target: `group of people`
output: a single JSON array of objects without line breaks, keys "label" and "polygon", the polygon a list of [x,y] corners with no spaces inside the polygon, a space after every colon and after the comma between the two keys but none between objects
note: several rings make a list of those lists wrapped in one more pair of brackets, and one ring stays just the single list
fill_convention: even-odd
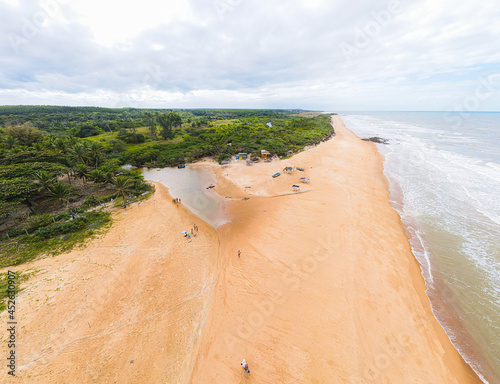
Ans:
[{"label": "group of people", "polygon": [[194,236],[195,237],[197,233],[199,228],[198,227],[196,224],[193,224],[193,227],[190,232],[184,231],[183,232],[185,237],[190,238]]},{"label": "group of people", "polygon": [[181,199],[179,198],[175,198],[171,201],[173,201],[173,203],[175,203],[178,208],[179,204],[180,202],[181,204]]}]

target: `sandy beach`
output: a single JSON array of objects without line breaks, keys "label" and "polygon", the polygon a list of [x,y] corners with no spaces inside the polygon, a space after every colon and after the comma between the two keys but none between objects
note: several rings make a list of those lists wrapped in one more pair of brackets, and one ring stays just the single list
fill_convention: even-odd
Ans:
[{"label": "sandy beach", "polygon": [[[209,161],[198,165],[215,171],[218,180],[215,190],[222,196],[234,197],[227,206],[232,221],[216,230],[195,217],[184,207],[175,208],[166,188],[156,183],[156,193],[150,200],[115,213],[115,224],[104,237],[68,254],[40,260],[8,269],[37,271],[18,298],[19,334],[17,382],[26,383],[419,383],[432,384],[481,382],[460,356],[433,315],[418,264],[414,258],[398,215],[389,204],[388,183],[382,172],[382,159],[373,143],[364,142],[347,130],[339,117],[334,117],[336,137],[289,159],[246,166],[243,161],[224,168]],[[192,227],[195,222],[201,230],[191,243],[179,233]],[[288,175],[281,171],[287,165],[306,169]],[[245,357],[252,374],[245,376],[239,362]],[[298,183],[301,176],[311,179],[309,184]],[[0,375],[0,382],[11,382],[5,373]],[[291,191],[293,183],[300,186],[300,193]],[[2,341],[1,353],[6,356],[6,343]],[[283,174],[277,178],[271,177],[276,171]],[[0,319],[5,324],[5,312]]]}]

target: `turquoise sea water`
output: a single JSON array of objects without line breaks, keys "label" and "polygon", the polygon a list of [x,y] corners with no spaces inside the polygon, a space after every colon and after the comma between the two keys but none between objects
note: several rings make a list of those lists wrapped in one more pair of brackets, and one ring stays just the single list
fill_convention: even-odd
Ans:
[{"label": "turquoise sea water", "polygon": [[500,113],[399,112],[346,112],[341,115],[347,127],[360,137],[378,136],[389,140],[388,145],[376,144],[385,158],[384,171],[390,183],[392,205],[398,212],[405,227],[415,256],[419,260],[435,315],[458,350],[486,383],[500,383]]}]

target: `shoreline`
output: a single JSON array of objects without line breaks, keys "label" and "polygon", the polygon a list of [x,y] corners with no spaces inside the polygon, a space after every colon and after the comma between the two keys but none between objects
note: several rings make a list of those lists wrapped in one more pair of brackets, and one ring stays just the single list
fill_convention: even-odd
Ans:
[{"label": "shoreline", "polygon": [[[304,275],[309,279],[311,275],[320,272],[316,270],[309,273],[305,266],[300,267],[300,259],[284,257],[281,253],[272,252],[273,244],[266,239],[271,235],[274,241],[278,243],[275,247],[287,250],[286,254],[297,253],[288,245],[293,244],[299,248],[307,248],[297,242],[296,238],[287,235],[284,231],[277,230],[278,234],[273,234],[264,229],[258,230],[260,222],[265,222],[268,216],[275,226],[284,225],[294,222],[294,218],[299,217],[302,231],[308,231],[309,235],[303,237],[309,241],[315,236],[308,230],[308,225],[319,226],[320,220],[308,220],[300,215],[301,211],[299,204],[306,204],[309,210],[314,207],[310,200],[314,195],[315,203],[322,200],[322,205],[327,205],[327,201],[341,211],[343,207],[338,202],[328,198],[321,193],[321,188],[314,189],[310,194],[299,195],[275,198],[271,204],[266,196],[272,195],[284,190],[285,186],[280,182],[278,187],[271,185],[268,181],[263,179],[273,172],[269,163],[265,172],[255,170],[255,164],[250,171],[240,167],[228,167],[225,172],[229,174],[226,180],[221,177],[221,171],[216,171],[218,179],[222,179],[225,184],[230,183],[241,187],[245,184],[252,184],[252,190],[258,192],[246,202],[231,202],[234,221],[221,228],[224,273],[218,280],[219,288],[214,292],[224,291],[225,295],[219,298],[215,297],[210,304],[211,309],[205,330],[206,334],[202,335],[200,351],[195,369],[191,378],[191,382],[197,382],[201,377],[205,378],[205,382],[218,382],[206,380],[214,370],[218,373],[217,380],[230,381],[236,378],[237,370],[233,367],[227,349],[231,346],[234,350],[229,354],[243,357],[252,356],[258,356],[257,362],[247,359],[250,365],[257,365],[257,369],[265,369],[267,379],[276,365],[267,364],[268,357],[262,349],[266,349],[273,357],[281,362],[278,366],[287,366],[286,372],[294,371],[293,367],[302,366],[301,372],[309,372],[308,376],[298,373],[292,377],[301,382],[325,382],[335,376],[337,382],[378,382],[382,380],[390,382],[404,382],[405,377],[420,378],[426,382],[474,382],[481,383],[479,378],[454,347],[432,312],[430,302],[425,292],[426,288],[420,269],[420,265],[411,251],[409,242],[399,216],[389,203],[389,187],[388,182],[383,172],[383,160],[373,143],[364,143],[345,127],[340,117],[334,117],[336,130],[340,135],[332,141],[322,144],[310,150],[296,155],[291,159],[280,161],[280,165],[298,165],[297,161],[309,161],[313,166],[309,172],[314,173],[314,179],[310,182],[316,185],[318,176],[329,171],[336,171],[327,175],[342,179],[344,200],[349,200],[350,195],[355,194],[348,189],[358,181],[355,174],[352,181],[348,179],[350,175],[343,172],[350,164],[343,156],[348,146],[354,146],[361,150],[362,166],[367,166],[366,159],[378,162],[375,167],[371,164],[376,174],[375,186],[371,185],[361,185],[371,191],[364,194],[363,199],[371,200],[370,195],[376,193],[378,201],[371,201],[385,207],[382,221],[371,213],[371,219],[379,224],[386,224],[390,222],[393,233],[388,234],[393,238],[390,245],[380,243],[384,241],[373,239],[374,235],[370,231],[370,238],[363,239],[372,246],[379,246],[380,253],[376,255],[371,255],[370,263],[383,266],[385,277],[382,281],[392,284],[394,291],[379,295],[379,300],[371,300],[372,293],[361,288],[376,287],[371,276],[364,276],[360,282],[353,276],[343,279],[334,268],[339,266],[349,270],[350,274],[355,275],[361,270],[361,274],[366,275],[365,260],[356,260],[356,269],[351,263],[337,257],[336,263],[330,264],[324,260],[316,261],[323,263],[324,268],[331,267],[331,272],[345,283],[333,288],[323,279],[331,279],[331,276],[323,276],[317,280],[322,280],[323,288],[328,289],[334,298],[334,307],[340,304],[344,306],[345,318],[351,318],[356,324],[355,328],[365,329],[362,333],[365,339],[359,336],[358,330],[353,330],[351,325],[344,320],[344,316],[334,316],[329,312],[324,316],[344,331],[332,331],[328,328],[324,330],[313,318],[302,322],[304,327],[310,327],[309,332],[316,335],[316,340],[308,340],[308,335],[301,333],[287,317],[294,317],[292,308],[301,308],[300,311],[307,311],[313,296],[322,296],[308,286],[316,284],[309,281],[304,281]],[[239,266],[234,259],[234,252],[239,246],[234,240],[243,241],[242,238],[252,238],[242,244],[251,243],[247,245],[252,249],[251,254],[252,261],[250,266]],[[380,255],[386,252],[391,253],[391,245],[396,246],[403,255],[394,255],[396,259],[391,259],[401,267],[401,263],[405,264],[408,272],[404,273],[400,271],[394,275],[393,266],[385,265]],[[343,364],[335,364],[332,360],[324,362],[312,370],[310,361],[312,356],[323,361],[325,354],[337,357],[340,351],[345,355],[345,349],[351,352],[350,358],[342,357]],[[352,230],[347,234],[337,235],[333,243],[339,252],[349,241],[348,249],[357,248],[352,242],[359,234],[353,236]],[[325,344],[320,340],[323,336],[331,341],[341,339],[346,334],[353,336],[333,349],[331,345],[322,345],[322,354],[312,354],[311,349],[318,349],[314,344]],[[324,146],[333,147],[344,151],[340,156],[341,160],[336,164],[334,160],[328,157],[323,157],[318,166],[318,152],[325,156]],[[388,294],[393,294],[393,301],[400,300],[400,290],[405,290],[408,300],[400,302],[399,308],[390,308],[394,306],[381,298]],[[269,270],[279,272],[291,273],[287,278],[288,285],[283,281],[277,283],[268,281],[274,274],[264,273]],[[338,230],[352,221],[343,214],[339,223],[328,222],[326,226],[330,232],[334,226]],[[303,302],[294,297],[290,297],[283,292],[294,287],[293,296],[301,295],[303,290],[307,290],[311,296]],[[275,298],[256,288],[262,286],[269,286],[268,292],[280,286],[286,286]],[[241,277],[246,276],[251,279],[250,286],[258,292],[248,292],[248,285],[227,277],[229,275]],[[276,335],[278,329],[284,327],[295,330],[293,339],[287,335]],[[248,304],[253,310],[247,308],[246,301],[229,293],[234,290],[249,295]],[[379,328],[379,324],[392,324],[394,331],[382,337],[385,332]],[[386,312],[394,311],[389,318],[378,310],[381,303],[376,301],[386,302]],[[307,348],[294,345],[296,337],[306,339]],[[320,297],[321,304],[317,303],[311,311],[318,310],[323,306],[327,306],[325,297]],[[300,353],[304,355],[303,359],[298,359],[288,351],[298,349]],[[215,361],[212,356],[217,355],[218,351],[225,351],[225,357]],[[373,204],[363,204],[365,216],[367,211],[373,210]],[[268,341],[281,337],[279,345],[272,343],[272,350]],[[309,244],[308,254],[314,256],[314,248]],[[286,271],[286,267],[293,261],[294,270]],[[295,206],[292,210],[287,206],[292,198]],[[355,301],[366,301],[366,306],[358,306]],[[276,319],[278,310],[285,312],[280,319]],[[266,251],[257,248],[259,243],[264,243]],[[350,289],[357,289],[356,294],[352,295],[346,292]],[[323,171],[318,173],[312,170],[317,167],[323,167]],[[318,335],[318,327],[327,333],[321,336]],[[318,218],[327,219],[319,212],[314,212]],[[261,276],[255,274],[254,270],[258,270],[265,275]],[[228,313],[223,319],[216,313]],[[362,321],[364,317],[373,319],[367,323]],[[402,310],[409,303],[414,308]],[[364,254],[371,253],[369,248],[364,248]],[[352,301],[343,297],[341,293],[353,299]],[[257,301],[252,302],[251,297],[258,297]],[[280,237],[286,237],[286,240],[279,241]],[[249,173],[259,175],[252,178]],[[388,233],[381,233],[381,239]],[[225,333],[224,337],[217,336],[221,333]],[[380,332],[375,336],[369,333]],[[280,353],[276,354],[275,349],[279,349]],[[336,152],[332,152],[330,156],[335,156]],[[225,245],[224,239],[230,239]],[[261,267],[260,263],[265,264],[265,268]],[[267,167],[261,163],[260,168]],[[357,213],[363,210],[358,207]],[[399,316],[397,321],[392,317]],[[358,221],[360,227],[365,226]],[[276,260],[280,266],[274,265]],[[253,346],[256,342],[260,347]],[[275,381],[280,378],[273,376]],[[313,257],[309,262],[315,262]],[[265,330],[267,335],[261,335]],[[412,350],[406,349],[411,345]],[[411,355],[412,363],[408,360]],[[336,185],[329,185],[335,189]],[[354,205],[360,201],[353,201]],[[264,325],[257,325],[262,321]],[[334,308],[325,308],[331,311]],[[370,226],[373,231],[377,229]],[[406,360],[401,356],[406,355]],[[382,317],[387,318],[383,322]],[[281,308],[286,306],[287,310]],[[373,318],[375,312],[377,317]],[[339,177],[339,172],[343,177]],[[283,175],[279,179],[287,176]],[[258,260],[257,264],[254,259]]]},{"label": "shoreline", "polygon": [[[439,277],[441,271],[431,264],[428,254],[424,256],[426,264],[422,264],[414,252],[426,253],[427,251],[420,237],[417,237],[418,244],[411,245],[415,259],[420,268],[426,289],[425,293],[429,300],[433,314],[455,348],[469,366],[483,383],[489,383],[488,378],[495,377],[495,373],[485,358],[481,356],[481,351],[477,342],[468,331],[460,319],[464,311],[459,302],[456,296],[453,295],[450,290]],[[389,192],[394,193],[395,199],[391,200],[391,204],[398,213],[396,207],[403,207],[402,196],[402,192],[396,183],[395,189]],[[409,240],[412,236],[412,232],[416,231],[417,225],[415,221],[411,223],[410,228],[401,221],[401,224],[405,230],[405,234]],[[429,284],[426,279],[430,279]]]},{"label": "shoreline", "polygon": [[[459,296],[454,294],[444,281],[441,268],[437,263],[430,263],[433,256],[430,252],[429,245],[422,236],[421,230],[425,231],[414,218],[404,212],[403,190],[400,185],[401,180],[394,174],[394,163],[388,162],[384,155],[388,151],[384,151],[385,147],[377,145],[377,149],[382,149],[380,152],[384,158],[384,173],[389,183],[390,199],[391,205],[399,215],[404,215],[405,219],[400,216],[400,220],[411,245],[414,256],[420,267],[426,288],[426,295],[429,299],[434,316],[445,332],[451,342],[464,360],[484,383],[493,383],[498,376],[491,364],[491,353],[488,355],[476,337],[472,330],[467,328],[462,318],[468,314],[460,301]],[[385,169],[388,164],[389,170]]]},{"label": "shoreline", "polygon": [[[139,380],[150,382],[179,382],[202,383],[238,382],[242,380],[241,359],[246,358],[252,372],[251,379],[263,382],[344,383],[407,382],[408,378],[427,383],[481,383],[457,351],[432,313],[420,267],[413,254],[399,217],[389,203],[388,182],[383,173],[382,157],[373,143],[363,142],[345,127],[340,117],[334,117],[337,136],[289,159],[246,166],[242,164],[227,168],[205,166],[215,171],[219,195],[250,199],[227,201],[232,221],[219,227],[218,232],[181,205],[177,210],[165,186],[156,184],[156,193],[148,201],[114,213],[114,224],[105,236],[67,254],[38,260],[11,269],[42,269],[29,282],[30,286],[19,297],[25,342],[20,350],[19,381],[29,383],[63,383],[68,375],[83,383]],[[271,174],[287,165],[305,167],[305,171],[272,179]],[[200,224],[200,234],[189,242],[179,234],[195,222]],[[312,179],[310,185],[301,185],[302,194],[289,193],[299,175]]]}]

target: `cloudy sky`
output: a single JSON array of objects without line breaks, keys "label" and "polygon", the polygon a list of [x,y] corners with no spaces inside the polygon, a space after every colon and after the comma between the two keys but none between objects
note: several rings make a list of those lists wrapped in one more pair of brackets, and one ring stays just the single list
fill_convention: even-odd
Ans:
[{"label": "cloudy sky", "polygon": [[298,108],[332,111],[365,110],[500,110],[500,8],[497,0],[472,1],[440,0],[285,0],[144,0],[129,2],[114,0],[0,0],[0,104],[96,105],[109,107],[222,108]]}]

